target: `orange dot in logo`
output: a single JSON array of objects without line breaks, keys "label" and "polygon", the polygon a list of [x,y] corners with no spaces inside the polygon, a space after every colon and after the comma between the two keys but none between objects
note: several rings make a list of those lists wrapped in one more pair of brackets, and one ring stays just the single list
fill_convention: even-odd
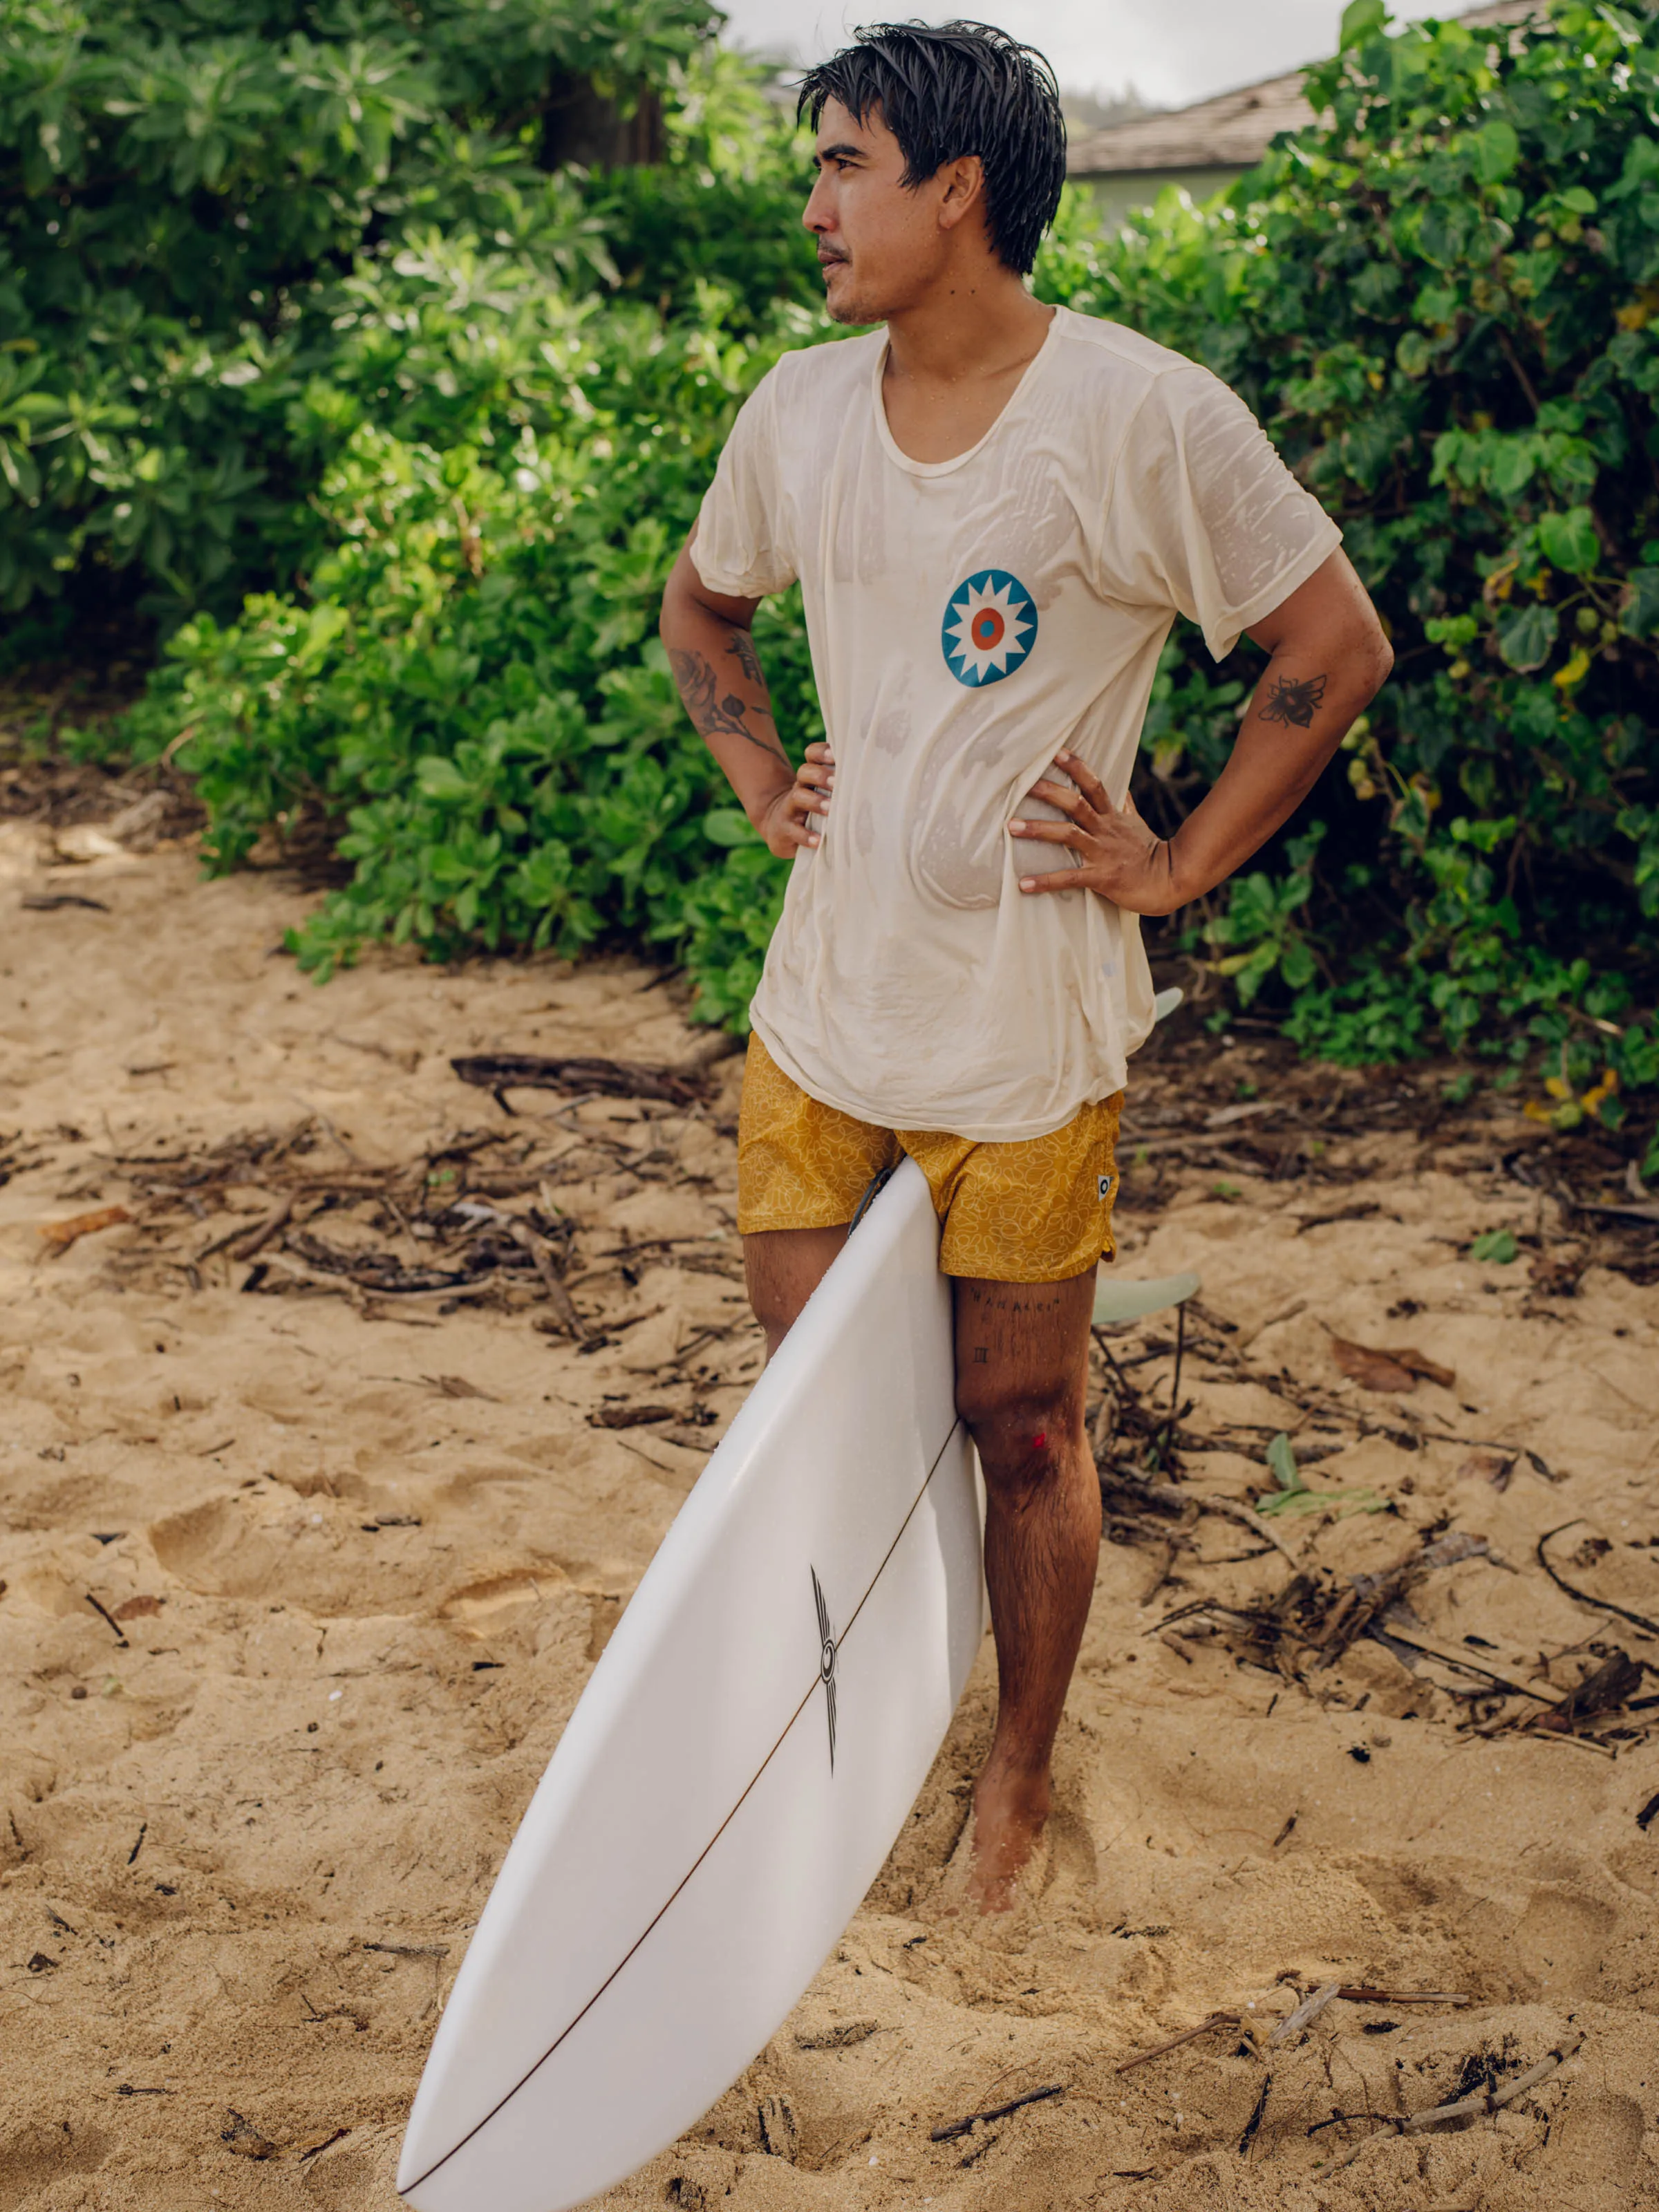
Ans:
[{"label": "orange dot in logo", "polygon": [[1005,633],[1005,623],[1002,615],[994,608],[982,607],[974,617],[971,626],[971,635],[974,644],[981,651],[989,651],[1000,644]]}]

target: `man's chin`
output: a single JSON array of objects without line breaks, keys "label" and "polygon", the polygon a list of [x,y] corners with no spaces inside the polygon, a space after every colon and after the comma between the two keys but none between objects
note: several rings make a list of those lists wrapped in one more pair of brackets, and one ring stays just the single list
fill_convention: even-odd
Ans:
[{"label": "man's chin", "polygon": [[865,304],[856,297],[847,264],[837,262],[828,264],[824,269],[826,311],[832,320],[842,324],[857,324],[870,320]]}]

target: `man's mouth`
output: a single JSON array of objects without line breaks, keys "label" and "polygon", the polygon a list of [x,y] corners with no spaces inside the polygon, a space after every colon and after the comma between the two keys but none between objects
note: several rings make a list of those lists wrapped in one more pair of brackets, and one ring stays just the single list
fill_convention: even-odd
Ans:
[{"label": "man's mouth", "polygon": [[832,267],[843,264],[849,258],[843,253],[820,250],[817,257],[821,267],[826,273]]}]

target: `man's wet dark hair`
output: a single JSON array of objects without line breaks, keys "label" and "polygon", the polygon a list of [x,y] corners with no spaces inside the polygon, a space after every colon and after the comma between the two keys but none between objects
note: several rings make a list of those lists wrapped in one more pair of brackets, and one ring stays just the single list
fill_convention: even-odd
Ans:
[{"label": "man's wet dark hair", "polygon": [[1044,56],[993,26],[959,20],[937,27],[915,23],[868,25],[855,31],[855,43],[805,73],[797,107],[816,130],[826,102],[833,98],[864,125],[876,109],[906,159],[903,185],[914,190],[950,161],[976,155],[983,165],[988,226],[992,244],[1000,260],[1022,276],[1031,270],[1041,238],[1057,211],[1066,172],[1065,127],[1054,73]]}]

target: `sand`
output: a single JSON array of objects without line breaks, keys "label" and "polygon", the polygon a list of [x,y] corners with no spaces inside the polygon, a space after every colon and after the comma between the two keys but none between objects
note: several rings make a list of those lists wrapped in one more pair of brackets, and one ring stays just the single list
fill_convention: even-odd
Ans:
[{"label": "sand", "polygon": [[[0,2208],[43,2212],[188,2212],[252,2205],[390,2212],[398,2132],[445,1993],[514,1825],[628,1595],[760,1364],[733,1233],[735,1060],[692,1109],[516,1092],[516,1121],[451,1072],[452,1054],[507,1049],[682,1063],[697,1047],[673,981],[622,959],[431,969],[386,954],[317,989],[278,949],[307,895],[276,873],[204,884],[185,842],[137,853],[94,830],[0,823]],[[1236,1521],[1204,1516],[1172,1547],[1118,1495],[1058,1754],[1053,1844],[1033,1892],[1006,1923],[951,1917],[944,1878],[994,1709],[988,1649],[915,1812],[869,1899],[789,2022],[702,2124],[603,2203],[792,2212],[1082,2207],[1608,2212],[1659,2203],[1659,1752],[1641,1705],[1587,1724],[1595,1743],[1498,1725],[1528,1701],[1469,1702],[1482,1679],[1367,1638],[1333,1665],[1279,1672],[1231,1616],[1177,1612],[1208,1597],[1240,1609],[1283,1588],[1292,1568]],[[1273,1523],[1325,1597],[1459,1534],[1386,1623],[1427,1648],[1556,1698],[1617,1649],[1659,1662],[1659,1638],[1553,1587],[1534,1560],[1540,1534],[1568,1579],[1634,1612],[1659,1616],[1659,1302],[1641,1226],[1567,1212],[1503,1164],[1579,1157],[1519,1118],[1425,1121],[1423,1086],[1285,1068],[1282,1053],[1194,1036],[1139,1066],[1126,1125],[1122,1271],[1204,1277],[1182,1375],[1182,1484],[1237,1502],[1267,1488],[1266,1444],[1285,1429],[1316,1488],[1372,1492],[1388,1510]],[[226,1245],[270,1219],[270,1182],[183,1195],[166,1176],[214,1145],[286,1131],[307,1172],[375,1171],[420,1164],[458,1132],[513,1128],[532,1169],[499,1210],[556,1204],[572,1227],[563,1276],[594,1348],[561,1334],[533,1275],[471,1303],[331,1283],[276,1237],[246,1260]],[[1583,2034],[1583,2049],[1504,2110],[1346,2155],[1375,2122],[1509,2080]],[[1456,1376],[1382,1395],[1344,1376],[1331,1336],[1418,1351]],[[1115,1334],[1111,1350],[1155,1419],[1172,1382],[1167,1318]],[[315,1217],[337,1248],[422,1252],[375,1199]],[[1279,2046],[1267,2038],[1302,1995],[1333,1980],[1396,2000],[1340,1998]],[[1051,2084],[1064,2093],[939,2144],[933,2129]],[[132,1215],[51,1254],[40,1226],[108,1206]],[[1123,2074],[1122,2062],[1222,2011],[1242,2018]],[[1472,1261],[1470,1238],[1506,1226],[1524,1242],[1510,1266]],[[1529,1262],[1566,1257],[1572,1296],[1531,1279]],[[651,1405],[661,1418],[613,1430],[589,1414]]]}]

